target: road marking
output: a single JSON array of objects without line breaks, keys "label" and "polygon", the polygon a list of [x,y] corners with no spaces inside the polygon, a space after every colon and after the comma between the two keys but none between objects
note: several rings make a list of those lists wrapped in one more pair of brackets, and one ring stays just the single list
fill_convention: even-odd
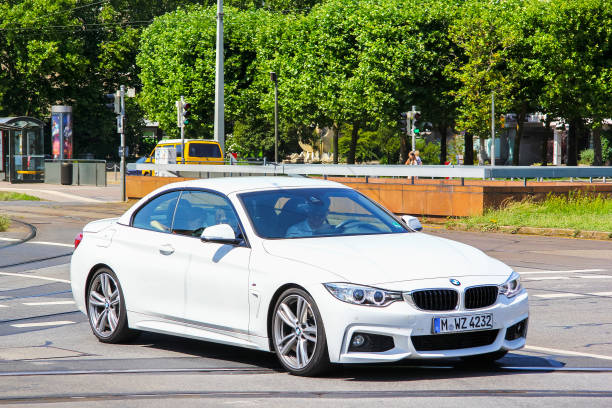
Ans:
[{"label": "road marking", "polygon": [[612,296],[612,292],[593,292],[595,293],[590,293],[590,295],[599,296]]},{"label": "road marking", "polygon": [[38,306],[57,305],[64,305],[73,304],[76,302],[72,301],[50,301],[48,302],[31,302],[23,303],[23,305],[32,306]]},{"label": "road marking", "polygon": [[612,357],[610,356],[601,355],[588,353],[584,353],[572,351],[556,349],[548,348],[533,346],[525,346],[524,349],[533,351],[553,354],[570,356],[574,356],[587,357],[606,360],[612,360]]},{"label": "road marking", "polygon": [[21,277],[28,278],[45,280],[52,281],[67,283],[71,283],[70,282],[69,280],[54,278],[41,276],[31,275],[26,274],[14,273],[0,272],[0,275],[9,276]]},{"label": "road marking", "polygon": [[26,323],[16,324],[11,325],[12,327],[19,328],[40,327],[54,326],[70,324],[76,323],[72,321],[53,321],[51,322]]},{"label": "road marking", "polygon": [[52,242],[40,241],[29,241],[25,243],[34,244],[49,245],[54,246],[58,246],[74,248],[74,244],[68,244]]},{"label": "road marking", "polygon": [[553,294],[549,294],[533,295],[534,297],[543,298],[554,298],[573,297],[581,297],[585,296],[585,295],[573,293],[555,293]]},{"label": "road marking", "polygon": [[[24,243],[31,244],[35,244],[46,245],[57,246],[68,247],[72,248],[75,244],[68,244],[52,242],[42,241],[28,241]],[[8,241],[13,242],[20,241],[20,239],[0,237],[0,241]]]},{"label": "road marking", "polygon": [[570,279],[570,277],[554,276],[550,277],[528,277],[522,281],[532,281],[551,280],[566,280]]},{"label": "road marking", "polygon": [[584,275],[582,276],[576,276],[577,278],[592,279],[608,279],[612,278],[612,275]]},{"label": "road marking", "polygon": [[602,269],[583,269],[581,270],[529,270],[521,271],[517,270],[516,272],[520,273],[521,274],[549,274],[570,273],[575,273],[598,272],[603,272],[608,270]]},{"label": "road marking", "polygon": [[0,305],[0,308],[5,308],[9,306],[4,305]]}]

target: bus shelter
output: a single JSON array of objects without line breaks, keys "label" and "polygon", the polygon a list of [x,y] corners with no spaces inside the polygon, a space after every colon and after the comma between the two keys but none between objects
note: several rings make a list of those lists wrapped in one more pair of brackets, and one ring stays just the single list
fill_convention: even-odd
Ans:
[{"label": "bus shelter", "polygon": [[29,117],[6,117],[0,119],[0,157],[2,157],[0,169],[0,173],[4,173],[4,180],[14,183],[25,182],[44,182],[44,123],[37,119]]}]

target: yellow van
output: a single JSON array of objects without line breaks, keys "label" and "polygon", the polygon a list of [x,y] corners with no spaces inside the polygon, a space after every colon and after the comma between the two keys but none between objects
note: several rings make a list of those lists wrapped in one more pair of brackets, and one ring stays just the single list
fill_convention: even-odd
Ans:
[{"label": "yellow van", "polygon": [[[220,146],[218,142],[210,140],[194,139],[184,139],[185,151],[185,164],[224,164]],[[158,147],[170,147],[176,149],[176,158],[178,164],[182,163],[182,148],[181,139],[169,139],[159,141],[144,163],[155,163],[155,152]],[[154,175],[154,171],[143,171],[143,175]]]}]

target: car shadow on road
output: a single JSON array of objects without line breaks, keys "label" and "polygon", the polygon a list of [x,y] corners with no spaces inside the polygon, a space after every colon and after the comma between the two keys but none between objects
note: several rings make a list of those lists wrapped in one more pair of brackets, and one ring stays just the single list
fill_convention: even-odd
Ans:
[{"label": "car shadow on road", "polygon": [[548,358],[537,357],[518,354],[509,354],[505,357],[491,364],[476,364],[472,362],[465,362],[460,359],[428,360],[405,360],[391,364],[359,365],[352,366],[346,365],[339,367],[336,371],[329,374],[330,377],[352,381],[406,381],[430,379],[445,379],[475,377],[500,376],[523,374],[532,374],[550,371],[563,367],[564,363]]},{"label": "car shadow on road", "polygon": [[[410,381],[417,380],[512,375],[552,371],[563,367],[564,363],[552,359],[513,353],[508,355],[494,363],[486,365],[465,362],[460,359],[428,360],[407,360],[386,364],[360,364],[334,365],[332,369],[322,377],[326,378],[343,379],[349,381]],[[184,354],[188,357],[197,357],[202,359],[201,365],[205,366],[231,368],[258,368],[270,370],[274,372],[285,372],[274,354],[256,350],[185,338],[151,333],[143,333],[131,343],[140,346]]]},{"label": "car shadow on road", "polygon": [[135,339],[130,344],[159,349],[205,359],[204,364],[214,362],[214,366],[237,366],[241,367],[252,366],[256,368],[261,368],[282,371],[282,367],[277,360],[275,354],[251,349],[198,340],[154,333],[147,333],[143,332]]}]

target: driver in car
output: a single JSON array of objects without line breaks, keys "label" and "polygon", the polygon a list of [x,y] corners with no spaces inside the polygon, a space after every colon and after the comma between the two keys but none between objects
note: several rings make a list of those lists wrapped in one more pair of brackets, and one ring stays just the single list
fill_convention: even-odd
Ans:
[{"label": "driver in car", "polygon": [[307,199],[305,204],[301,204],[298,208],[302,208],[306,215],[306,219],[288,228],[286,235],[286,237],[299,237],[314,236],[324,234],[331,232],[333,228],[329,223],[327,219],[330,203],[329,199],[310,196]]}]

